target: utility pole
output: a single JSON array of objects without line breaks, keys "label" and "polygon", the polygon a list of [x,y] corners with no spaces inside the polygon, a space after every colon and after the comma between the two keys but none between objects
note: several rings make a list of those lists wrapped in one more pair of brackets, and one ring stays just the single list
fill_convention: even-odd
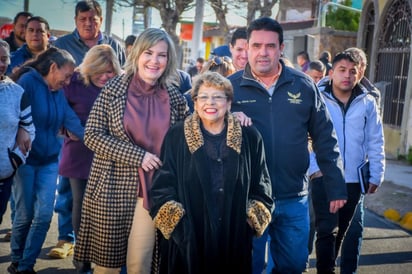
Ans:
[{"label": "utility pole", "polygon": [[204,0],[196,0],[195,17],[195,19],[193,25],[192,40],[191,55],[191,59],[195,60],[199,57],[201,53],[200,50],[200,46],[202,42],[203,38],[203,28],[204,6]]},{"label": "utility pole", "polygon": [[107,35],[109,35],[111,34],[112,16],[113,14],[114,0],[107,0],[106,3],[106,9],[105,26],[105,31]]},{"label": "utility pole", "polygon": [[24,9],[22,9],[26,12],[30,11],[29,10],[29,0],[24,0]]}]

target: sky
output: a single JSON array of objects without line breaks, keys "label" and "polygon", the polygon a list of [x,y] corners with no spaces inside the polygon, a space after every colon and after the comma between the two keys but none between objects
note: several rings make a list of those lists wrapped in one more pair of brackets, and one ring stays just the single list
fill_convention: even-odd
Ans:
[{"label": "sky", "polygon": [[[51,29],[70,31],[74,30],[74,12],[77,1],[75,0],[29,0],[29,11],[35,15],[44,17],[49,22]],[[112,24],[112,33],[121,38],[126,38],[132,31],[132,20],[133,8],[121,8],[117,7],[116,13],[113,15]],[[16,14],[24,9],[24,0],[0,0],[0,17],[8,17],[12,20]],[[237,25],[241,25],[247,23],[244,19],[237,15],[238,12],[234,13],[229,13],[228,21],[236,24]],[[211,22],[215,22],[216,18],[213,11],[210,7],[205,7],[204,21]],[[155,9],[152,9],[152,16],[151,27],[161,27],[161,21],[160,17]],[[182,20],[194,20],[195,9],[185,12],[182,16]],[[102,4],[103,14],[103,19],[105,19],[105,7],[101,0],[98,2]],[[103,21],[102,30],[104,31],[105,22]]]},{"label": "sky", "polygon": [[[71,31],[75,29],[74,20],[75,6],[77,1],[73,0],[30,0],[29,7],[29,12],[35,15],[44,17],[49,23],[51,29]],[[113,15],[112,26],[112,33],[113,33],[122,38],[130,34],[132,30],[132,16],[133,8],[121,8]],[[8,17],[13,19],[16,14],[24,9],[24,0],[0,0],[0,17]],[[105,8],[103,4],[103,19],[105,16]],[[105,22],[103,21],[102,29],[104,32],[104,26]]]}]

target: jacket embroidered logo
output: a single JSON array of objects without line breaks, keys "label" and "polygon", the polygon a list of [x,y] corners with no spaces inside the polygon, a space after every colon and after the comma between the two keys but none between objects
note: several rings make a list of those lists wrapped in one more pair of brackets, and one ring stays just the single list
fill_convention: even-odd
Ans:
[{"label": "jacket embroidered logo", "polygon": [[287,100],[292,104],[301,104],[302,100],[300,99],[299,99],[301,95],[301,93],[300,92],[296,94],[290,93],[292,92],[287,92],[289,97],[291,97]]}]

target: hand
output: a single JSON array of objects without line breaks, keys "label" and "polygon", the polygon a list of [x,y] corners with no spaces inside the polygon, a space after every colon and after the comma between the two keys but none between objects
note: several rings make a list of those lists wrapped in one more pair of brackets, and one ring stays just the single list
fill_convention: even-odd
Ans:
[{"label": "hand", "polygon": [[330,210],[329,208],[330,213],[334,214],[335,213],[341,208],[344,206],[347,200],[332,200],[334,201],[330,201]]},{"label": "hand", "polygon": [[242,112],[233,112],[232,114],[234,115],[241,124],[243,126],[250,126],[254,123],[252,123],[252,119],[246,115]]},{"label": "hand", "polygon": [[69,138],[74,141],[79,141],[79,138],[72,133],[68,130],[66,130],[66,133]]},{"label": "hand", "polygon": [[143,159],[141,166],[142,167],[144,171],[148,172],[151,170],[160,168],[162,165],[162,163],[160,159],[154,154],[152,154],[148,152],[146,152]]},{"label": "hand", "polygon": [[376,192],[378,187],[378,186],[374,184],[369,182],[369,187],[367,193],[368,194],[372,194]]},{"label": "hand", "polygon": [[27,131],[22,128],[19,128],[17,133],[16,140],[16,147],[17,145],[23,154],[27,154],[31,149],[31,142],[30,135]]}]

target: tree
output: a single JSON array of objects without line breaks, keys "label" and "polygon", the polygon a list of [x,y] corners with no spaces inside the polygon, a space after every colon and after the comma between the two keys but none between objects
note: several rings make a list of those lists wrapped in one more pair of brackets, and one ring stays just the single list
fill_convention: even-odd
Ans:
[{"label": "tree", "polygon": [[[358,31],[359,24],[360,18],[360,13],[330,6],[326,15],[326,25],[332,27],[337,30]],[[345,0],[340,4],[350,7],[352,6],[352,0]]]},{"label": "tree", "polygon": [[164,29],[170,36],[174,42],[176,47],[179,60],[181,60],[182,55],[182,51],[181,47],[179,43],[179,38],[176,32],[177,23],[180,21],[181,15],[183,12],[193,8],[193,4],[194,0],[158,0],[154,1],[146,0],[115,0],[118,5],[126,7],[132,7],[136,5],[142,5],[145,9],[149,7],[155,8],[159,11],[162,22],[162,26]]},{"label": "tree", "polygon": [[272,15],[272,9],[276,3],[277,4],[280,0],[264,0],[260,1],[252,0],[246,0],[247,2],[247,24],[248,24],[255,19],[256,19],[257,12],[259,12],[259,17],[268,16],[266,17],[271,17]]},{"label": "tree", "polygon": [[258,16],[272,16],[272,7],[280,0],[261,0],[263,1],[255,0],[244,0],[240,1],[226,0],[208,0],[211,6],[215,12],[216,17],[219,24],[219,29],[226,42],[229,43],[231,37],[230,28],[227,22],[226,17],[228,11],[237,11],[242,10],[246,8],[247,12],[246,16],[247,25],[252,21]]}]

